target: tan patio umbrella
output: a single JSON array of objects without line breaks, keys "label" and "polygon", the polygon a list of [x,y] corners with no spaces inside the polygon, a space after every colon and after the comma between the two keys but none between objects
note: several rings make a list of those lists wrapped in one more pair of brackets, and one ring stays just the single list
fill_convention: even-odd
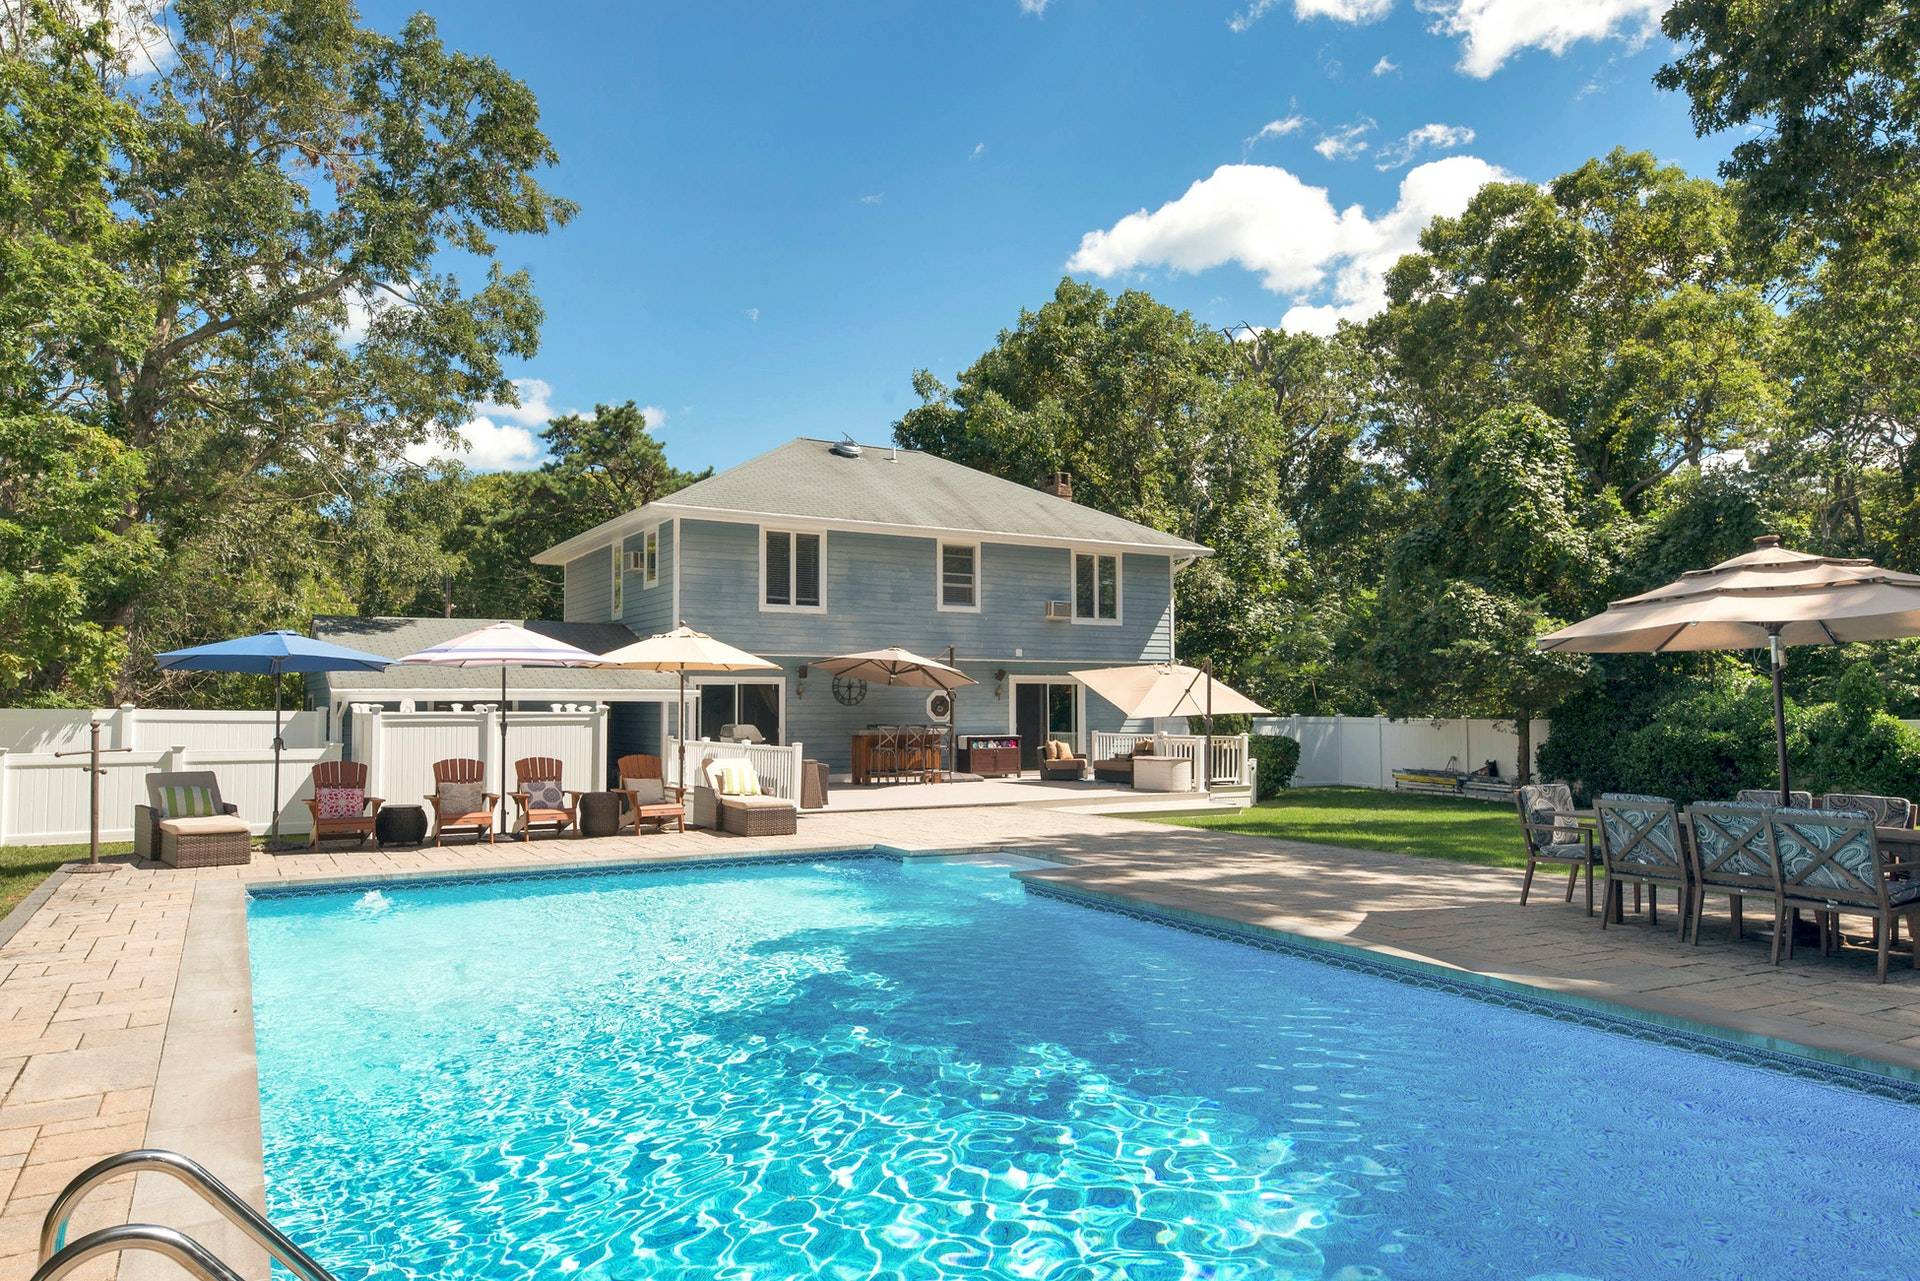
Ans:
[{"label": "tan patio umbrella", "polygon": [[1200,668],[1177,664],[1139,664],[1130,666],[1070,672],[1071,676],[1130,717],[1140,719],[1201,716],[1205,719],[1204,760],[1201,766],[1205,790],[1211,791],[1211,748],[1213,715],[1220,714],[1271,715],[1270,710],[1213,678],[1208,665]]},{"label": "tan patio umbrella", "polygon": [[842,655],[819,660],[810,665],[830,674],[898,686],[939,689],[949,694],[948,739],[956,758],[948,763],[957,769],[957,746],[954,739],[958,700],[953,697],[958,687],[978,683],[950,664],[955,654],[950,646],[948,652],[949,662],[939,662],[896,646],[883,649]]},{"label": "tan patio umbrella", "polygon": [[1788,802],[1790,789],[1782,683],[1786,646],[1880,640],[1920,635],[1920,576],[1876,567],[1866,560],[1825,557],[1785,549],[1776,535],[1757,537],[1754,549],[1705,570],[1691,571],[1669,585],[1614,602],[1604,612],[1539,638],[1541,650],[1608,653],[1769,648],[1782,803]]},{"label": "tan patio umbrella", "polygon": [[686,701],[686,677],[688,673],[719,673],[777,669],[777,665],[692,629],[683,621],[674,630],[646,638],[601,656],[601,665],[612,668],[676,673],[679,677],[677,733],[676,785],[684,789],[684,750],[687,728]]}]

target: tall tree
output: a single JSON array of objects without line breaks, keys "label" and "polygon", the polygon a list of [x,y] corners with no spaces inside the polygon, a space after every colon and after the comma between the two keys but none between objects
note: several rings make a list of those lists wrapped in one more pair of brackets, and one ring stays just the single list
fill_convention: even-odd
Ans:
[{"label": "tall tree", "polygon": [[[180,637],[187,616],[154,607],[205,589],[201,574],[228,569],[241,531],[274,531],[244,544],[252,561],[298,562],[324,556],[312,518],[428,433],[452,433],[476,400],[513,398],[502,361],[535,353],[541,312],[528,277],[498,263],[500,235],[545,232],[570,218],[574,206],[546,192],[535,175],[555,159],[530,92],[490,60],[447,50],[423,14],[390,36],[362,27],[352,0],[176,0],[170,11],[172,57],[157,75],[130,78],[127,62],[36,5],[37,35],[10,43],[8,62],[57,67],[78,58],[104,88],[111,111],[17,114],[9,154],[42,155],[58,145],[104,159],[93,182],[105,195],[106,227],[68,242],[95,278],[112,284],[112,325],[92,313],[61,320],[38,345],[49,406],[100,431],[142,464],[109,532],[146,531],[160,551],[155,590],[92,602],[91,625],[133,635],[141,651]],[[298,618],[305,599],[260,597],[252,625]],[[35,188],[64,181],[60,168],[21,163],[16,180]],[[446,268],[455,254],[484,278],[471,290]],[[304,577],[291,563],[266,574],[281,583]],[[65,678],[57,663],[31,679],[42,686]]]}]

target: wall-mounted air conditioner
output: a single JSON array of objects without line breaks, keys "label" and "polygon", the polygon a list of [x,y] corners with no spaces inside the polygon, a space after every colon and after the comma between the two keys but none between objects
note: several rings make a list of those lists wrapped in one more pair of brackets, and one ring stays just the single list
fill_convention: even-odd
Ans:
[{"label": "wall-mounted air conditioner", "polygon": [[1070,602],[1063,600],[1050,600],[1045,603],[1044,617],[1050,621],[1070,621],[1072,615]]}]

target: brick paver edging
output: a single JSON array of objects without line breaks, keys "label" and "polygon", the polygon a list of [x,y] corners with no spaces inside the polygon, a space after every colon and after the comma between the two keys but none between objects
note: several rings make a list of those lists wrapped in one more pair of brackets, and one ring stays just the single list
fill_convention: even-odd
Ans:
[{"label": "brick paver edging", "polygon": [[1096,910],[1240,944],[1619,1035],[1920,1107],[1920,1072],[1730,1029],[1709,1030],[1699,1025],[1569,994],[1543,995],[1541,989],[1474,972],[1452,969],[1357,947],[1113,896],[1016,872],[1016,877],[1028,892]]}]

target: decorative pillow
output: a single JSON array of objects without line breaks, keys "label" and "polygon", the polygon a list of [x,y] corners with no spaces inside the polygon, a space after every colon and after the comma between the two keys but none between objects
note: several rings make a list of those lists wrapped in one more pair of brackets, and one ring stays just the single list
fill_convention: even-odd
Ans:
[{"label": "decorative pillow", "polygon": [[536,779],[528,782],[524,789],[527,793],[530,808],[543,809],[565,809],[565,793],[558,779]]},{"label": "decorative pillow", "polygon": [[197,785],[176,785],[159,787],[156,793],[160,818],[171,818],[213,816],[219,812],[215,803],[213,788]]},{"label": "decorative pillow", "polygon": [[761,794],[756,772],[749,761],[725,761],[718,766],[719,794],[731,796],[756,796]]},{"label": "decorative pillow", "polygon": [[324,820],[360,818],[365,805],[365,789],[358,787],[328,786],[316,788],[315,796],[317,818]]},{"label": "decorative pillow", "polygon": [[646,778],[636,777],[622,779],[623,789],[632,794],[638,804],[644,805],[665,803],[664,779],[658,778]]},{"label": "decorative pillow", "polygon": [[482,782],[467,783],[441,783],[438,792],[438,808],[442,814],[455,816],[480,812],[484,809],[485,787]]}]

